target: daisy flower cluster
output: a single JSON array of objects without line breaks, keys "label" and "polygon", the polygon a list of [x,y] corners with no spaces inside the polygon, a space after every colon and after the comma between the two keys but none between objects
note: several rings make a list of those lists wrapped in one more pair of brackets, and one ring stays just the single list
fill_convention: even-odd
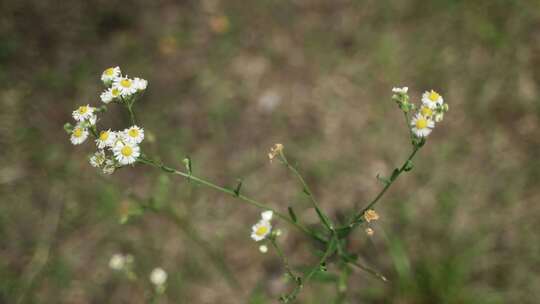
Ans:
[{"label": "daisy flower cluster", "polygon": [[[105,174],[112,174],[117,168],[135,163],[141,153],[139,145],[144,139],[144,129],[136,125],[133,125],[123,130],[113,131],[110,129],[98,130],[96,125],[97,119],[96,113],[107,110],[105,106],[98,108],[92,107],[89,105],[83,105],[74,110],[72,114],[74,120],[78,123],[74,126],[68,123],[65,127],[70,136],[71,144],[78,145],[86,141],[90,134],[94,136],[97,150],[89,159],[90,164],[94,167],[102,169]],[[147,80],[136,78],[131,79],[122,75],[119,67],[112,67],[105,70],[102,74],[101,79],[107,88],[101,95],[101,100],[106,104],[113,102],[117,102],[131,108],[138,94],[142,93],[147,88]]]},{"label": "daisy flower cluster", "polygon": [[129,103],[136,94],[143,92],[146,88],[148,83],[146,80],[136,77],[132,79],[127,76],[128,75],[122,76],[119,66],[106,69],[102,74],[101,79],[106,87],[106,90],[100,95],[101,101],[107,104],[114,102]]},{"label": "daisy flower cluster", "polygon": [[421,99],[421,105],[418,109],[415,104],[409,103],[408,87],[401,88],[393,88],[392,92],[394,93],[392,99],[396,101],[400,107],[405,113],[409,113],[411,111],[416,111],[416,112],[410,122],[412,133],[418,138],[425,138],[430,134],[435,126],[434,124],[442,121],[445,113],[449,110],[448,104],[444,102],[443,98],[440,94],[433,90],[424,92]]}]

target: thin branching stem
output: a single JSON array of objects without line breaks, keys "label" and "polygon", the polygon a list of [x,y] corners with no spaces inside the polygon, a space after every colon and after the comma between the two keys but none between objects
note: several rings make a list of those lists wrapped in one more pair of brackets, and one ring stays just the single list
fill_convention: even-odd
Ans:
[{"label": "thin branching stem", "polygon": [[143,156],[140,156],[138,161],[145,164],[153,166],[160,169],[165,172],[181,176],[189,180],[230,195],[256,207],[265,210],[271,210],[278,217],[292,225],[311,237],[321,242],[326,242],[326,240],[301,224],[293,221],[286,215],[281,213],[273,208],[254,199],[248,197],[235,191],[215,184],[202,178],[196,176],[192,174],[186,173],[164,165]]},{"label": "thin branching stem", "polygon": [[362,222],[362,218],[364,214],[367,210],[372,209],[399,176],[405,169],[406,167],[412,160],[420,148],[420,145],[415,145],[411,153],[407,159],[399,169],[394,173],[390,179],[385,185],[384,187],[374,199],[365,207],[353,217],[353,219],[349,225],[350,229],[354,227]]},{"label": "thin branching stem", "polygon": [[320,207],[313,193],[307,183],[303,177],[296,168],[289,163],[287,159],[283,153],[281,153],[281,157],[283,162],[288,169],[295,175],[300,182],[303,188],[303,191],[307,194],[311,201],[314,208],[325,227],[329,229],[330,233],[334,231],[334,227],[331,221],[327,215],[323,211]]},{"label": "thin branching stem", "polygon": [[334,245],[336,241],[333,234],[331,240],[328,242],[327,247],[325,252],[321,258],[316,265],[309,270],[306,275],[302,278],[300,282],[288,295],[281,297],[281,299],[284,303],[288,303],[294,300],[303,288],[304,286],[312,277],[317,271],[320,271],[321,267],[325,264],[327,259],[335,252],[336,248]]},{"label": "thin branching stem", "polygon": [[286,257],[281,249],[277,243],[275,237],[271,237],[269,240],[272,245],[275,249],[282,262],[287,273],[295,282],[296,284],[300,283],[297,276],[294,274],[290,266]]}]

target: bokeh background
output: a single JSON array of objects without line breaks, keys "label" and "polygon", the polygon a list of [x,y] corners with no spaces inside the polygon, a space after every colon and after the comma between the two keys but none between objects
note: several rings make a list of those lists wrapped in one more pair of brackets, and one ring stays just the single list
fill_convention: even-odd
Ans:
[{"label": "bokeh background", "polygon": [[[345,303],[537,303],[540,296],[540,196],[539,177],[540,2],[536,1],[466,1],[308,0],[98,1],[2,0],[0,6],[0,303],[146,303],[149,271],[159,265],[169,272],[168,289],[158,303],[272,303],[288,288],[279,259],[272,251],[262,255],[249,237],[251,225],[259,218],[259,211],[223,195],[141,165],[105,176],[87,164],[94,145],[72,146],[62,127],[77,104],[99,105],[101,71],[118,64],[127,75],[149,79],[149,88],[134,110],[147,133],[142,151],[179,168],[186,154],[193,158],[195,172],[223,185],[234,186],[237,178],[244,178],[243,191],[284,211],[293,205],[304,222],[315,225],[317,219],[294,179],[278,163],[269,164],[266,154],[274,142],[284,143],[288,157],[297,163],[325,209],[334,219],[342,219],[354,208],[360,208],[381,189],[375,175],[391,172],[410,152],[402,115],[390,99],[392,86],[409,85],[412,98],[417,101],[423,90],[434,88],[443,95],[451,110],[418,155],[415,169],[399,179],[377,207],[382,219],[372,226],[376,234],[369,238],[361,228],[354,234],[350,249],[360,255],[362,262],[384,273],[392,282],[383,283],[365,272],[352,273]],[[293,266],[300,268],[315,262],[311,243],[283,222],[274,223],[286,233],[279,239]],[[330,275],[308,284],[299,299],[299,303],[334,303],[336,296],[335,277]],[[133,254],[139,280],[131,281],[108,268],[109,257],[116,252]],[[128,114],[118,106],[111,106],[98,125],[119,130],[128,125]],[[173,215],[149,212],[141,215],[137,206],[146,201],[173,211]]]}]

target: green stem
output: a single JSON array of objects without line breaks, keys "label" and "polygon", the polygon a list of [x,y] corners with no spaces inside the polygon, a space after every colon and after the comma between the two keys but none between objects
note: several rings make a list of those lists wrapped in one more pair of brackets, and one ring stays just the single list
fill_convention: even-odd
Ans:
[{"label": "green stem", "polygon": [[194,181],[198,183],[221,192],[223,192],[248,203],[258,208],[265,210],[270,210],[278,217],[292,225],[300,230],[306,234],[317,240],[322,242],[326,242],[326,240],[320,236],[309,230],[304,226],[297,222],[292,221],[289,217],[262,203],[238,193],[233,190],[222,187],[204,179],[175,169],[164,165],[157,162],[153,160],[145,158],[144,156],[140,156],[138,160],[139,162],[156,167],[168,173],[178,175],[183,177],[191,181]]},{"label": "green stem", "polygon": [[411,141],[414,137],[414,133],[413,135],[412,129],[410,125],[410,121],[409,114],[408,112],[404,112],[403,111],[406,122],[406,125],[409,131],[410,139]]},{"label": "green stem", "polygon": [[336,240],[333,235],[327,246],[327,248],[324,254],[317,264],[312,268],[310,270],[303,278],[293,291],[286,296],[284,296],[280,299],[285,303],[287,303],[295,299],[302,289],[304,285],[308,282],[315,273],[320,270],[321,265],[323,265],[329,257],[333,254],[336,249],[333,245]]},{"label": "green stem", "polygon": [[275,238],[271,236],[270,241],[271,243],[276,250],[277,253],[284,265],[286,271],[289,276],[294,280],[296,284],[300,283],[297,276],[293,273],[289,265],[288,261],[280,247],[278,245]]},{"label": "green stem", "polygon": [[327,215],[323,212],[318,203],[313,193],[307,184],[305,180],[296,168],[290,164],[284,154],[280,152],[280,155],[285,165],[298,179],[302,185],[304,192],[308,195],[317,214],[322,222],[329,231],[333,233],[334,227],[331,221]]},{"label": "green stem", "polygon": [[385,186],[373,200],[364,208],[353,217],[353,219],[349,225],[350,228],[352,228],[359,224],[363,221],[362,218],[364,214],[367,210],[372,209],[374,206],[381,198],[394,182],[400,175],[405,169],[408,163],[413,159],[420,147],[417,145],[415,145],[412,152],[407,159],[403,164],[398,170],[396,174],[393,174],[392,178],[389,181]]},{"label": "green stem", "polygon": [[135,115],[133,110],[132,108],[132,104],[130,103],[128,103],[127,106],[130,116],[130,118],[132,125],[136,125]]}]

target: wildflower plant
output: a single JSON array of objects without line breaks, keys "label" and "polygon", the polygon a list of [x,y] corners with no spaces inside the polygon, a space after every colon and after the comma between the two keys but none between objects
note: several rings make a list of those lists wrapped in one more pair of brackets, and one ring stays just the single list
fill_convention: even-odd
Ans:
[{"label": "wildflower plant", "polygon": [[[144,143],[145,130],[136,124],[134,106],[147,88],[147,81],[137,77],[131,78],[123,74],[119,67],[111,67],[102,72],[101,79],[106,89],[99,95],[103,104],[98,107],[82,104],[71,113],[76,124],[66,123],[65,128],[73,145],[81,145],[91,136],[96,144],[96,152],[88,158],[91,166],[98,168],[106,174],[112,174],[117,168],[139,164],[146,165],[161,170],[166,173],[180,176],[193,183],[198,184],[223,193],[262,210],[261,217],[251,228],[251,238],[258,243],[260,253],[267,253],[271,247],[283,263],[285,273],[293,284],[289,292],[281,296],[280,300],[285,303],[294,301],[305,285],[318,273],[327,272],[329,263],[336,263],[340,272],[338,287],[340,293],[345,292],[347,279],[353,267],[358,268],[386,282],[386,278],[378,272],[360,263],[355,253],[349,251],[347,244],[353,233],[360,226],[370,237],[375,232],[370,223],[379,219],[379,215],[375,210],[376,205],[400,175],[413,169],[413,160],[425,143],[437,124],[441,122],[449,108],[440,94],[433,90],[424,92],[418,105],[411,102],[407,87],[393,88],[391,99],[395,101],[404,116],[411,145],[411,152],[402,165],[394,169],[388,177],[376,176],[383,186],[376,196],[361,209],[349,211],[350,216],[344,221],[338,222],[330,217],[315,196],[298,169],[289,162],[286,156],[284,145],[279,143],[270,148],[268,155],[270,162],[278,162],[286,168],[296,180],[309,201],[319,221],[318,227],[308,226],[297,216],[292,205],[284,213],[268,204],[247,196],[242,191],[242,180],[233,188],[223,187],[193,173],[191,157],[184,158],[184,169],[179,169],[168,166],[144,153],[140,146]],[[319,248],[323,249],[316,263],[303,272],[291,266],[278,241],[280,234],[279,221],[286,223],[311,240]],[[99,126],[99,116],[111,105],[117,105],[125,108],[129,114],[131,124],[121,131]],[[159,294],[164,292],[167,274],[160,268],[156,268],[149,277]],[[111,269],[122,269],[126,266],[125,258],[118,256],[111,260]]]}]

